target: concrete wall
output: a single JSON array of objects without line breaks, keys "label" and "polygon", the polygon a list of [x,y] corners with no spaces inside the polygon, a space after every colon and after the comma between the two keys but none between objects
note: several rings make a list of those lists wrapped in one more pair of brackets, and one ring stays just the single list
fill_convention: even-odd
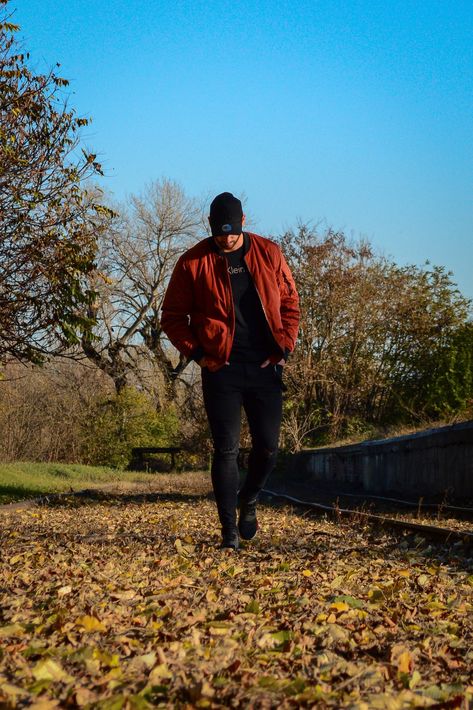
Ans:
[{"label": "concrete wall", "polygon": [[473,497],[473,420],[454,425],[384,440],[365,441],[359,444],[334,448],[306,450],[294,455],[290,463],[290,475],[294,480],[307,483],[314,482],[347,490],[358,490],[377,494],[398,493],[429,497],[442,496],[447,492],[454,498]]}]

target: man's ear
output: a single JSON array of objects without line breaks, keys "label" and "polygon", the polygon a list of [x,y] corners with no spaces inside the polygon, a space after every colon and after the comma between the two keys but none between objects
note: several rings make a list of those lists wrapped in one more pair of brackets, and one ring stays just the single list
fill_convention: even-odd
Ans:
[{"label": "man's ear", "polygon": [[242,225],[244,225],[245,224],[246,216],[244,213],[242,216]]}]

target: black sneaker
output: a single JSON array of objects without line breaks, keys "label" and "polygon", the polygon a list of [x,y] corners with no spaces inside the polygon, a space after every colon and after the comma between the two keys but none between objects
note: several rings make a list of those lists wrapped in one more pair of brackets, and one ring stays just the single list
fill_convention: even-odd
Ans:
[{"label": "black sneaker", "polygon": [[258,524],[256,516],[256,500],[250,501],[246,501],[242,500],[239,505],[239,512],[238,529],[241,537],[245,540],[250,540],[254,538],[258,529]]},{"label": "black sneaker", "polygon": [[237,551],[239,548],[239,540],[238,531],[235,529],[227,531],[222,529],[222,542],[220,548],[225,549]]}]

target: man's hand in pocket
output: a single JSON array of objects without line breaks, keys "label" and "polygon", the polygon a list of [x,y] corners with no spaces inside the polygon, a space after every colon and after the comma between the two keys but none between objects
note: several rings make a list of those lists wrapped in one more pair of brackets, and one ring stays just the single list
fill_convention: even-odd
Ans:
[{"label": "man's hand in pocket", "polygon": [[[269,359],[267,359],[261,364],[261,368],[267,367],[270,363],[271,364]],[[285,359],[283,358],[276,364],[279,365],[284,366],[286,363]]]}]

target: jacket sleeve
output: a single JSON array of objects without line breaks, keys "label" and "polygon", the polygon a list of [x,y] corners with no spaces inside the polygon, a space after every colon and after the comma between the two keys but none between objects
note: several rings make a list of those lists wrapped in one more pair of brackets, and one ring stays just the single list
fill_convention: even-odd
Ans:
[{"label": "jacket sleeve", "polygon": [[294,349],[298,331],[300,315],[299,302],[299,298],[293,277],[288,265],[282,252],[280,252],[280,263],[278,277],[281,304],[280,309],[282,323],[285,331],[285,338],[286,358]]},{"label": "jacket sleeve", "polygon": [[190,327],[190,315],[193,310],[193,286],[192,277],[187,268],[184,258],[180,257],[175,267],[168,285],[162,306],[161,327],[177,350],[188,358],[194,358],[201,350],[199,343]]}]

